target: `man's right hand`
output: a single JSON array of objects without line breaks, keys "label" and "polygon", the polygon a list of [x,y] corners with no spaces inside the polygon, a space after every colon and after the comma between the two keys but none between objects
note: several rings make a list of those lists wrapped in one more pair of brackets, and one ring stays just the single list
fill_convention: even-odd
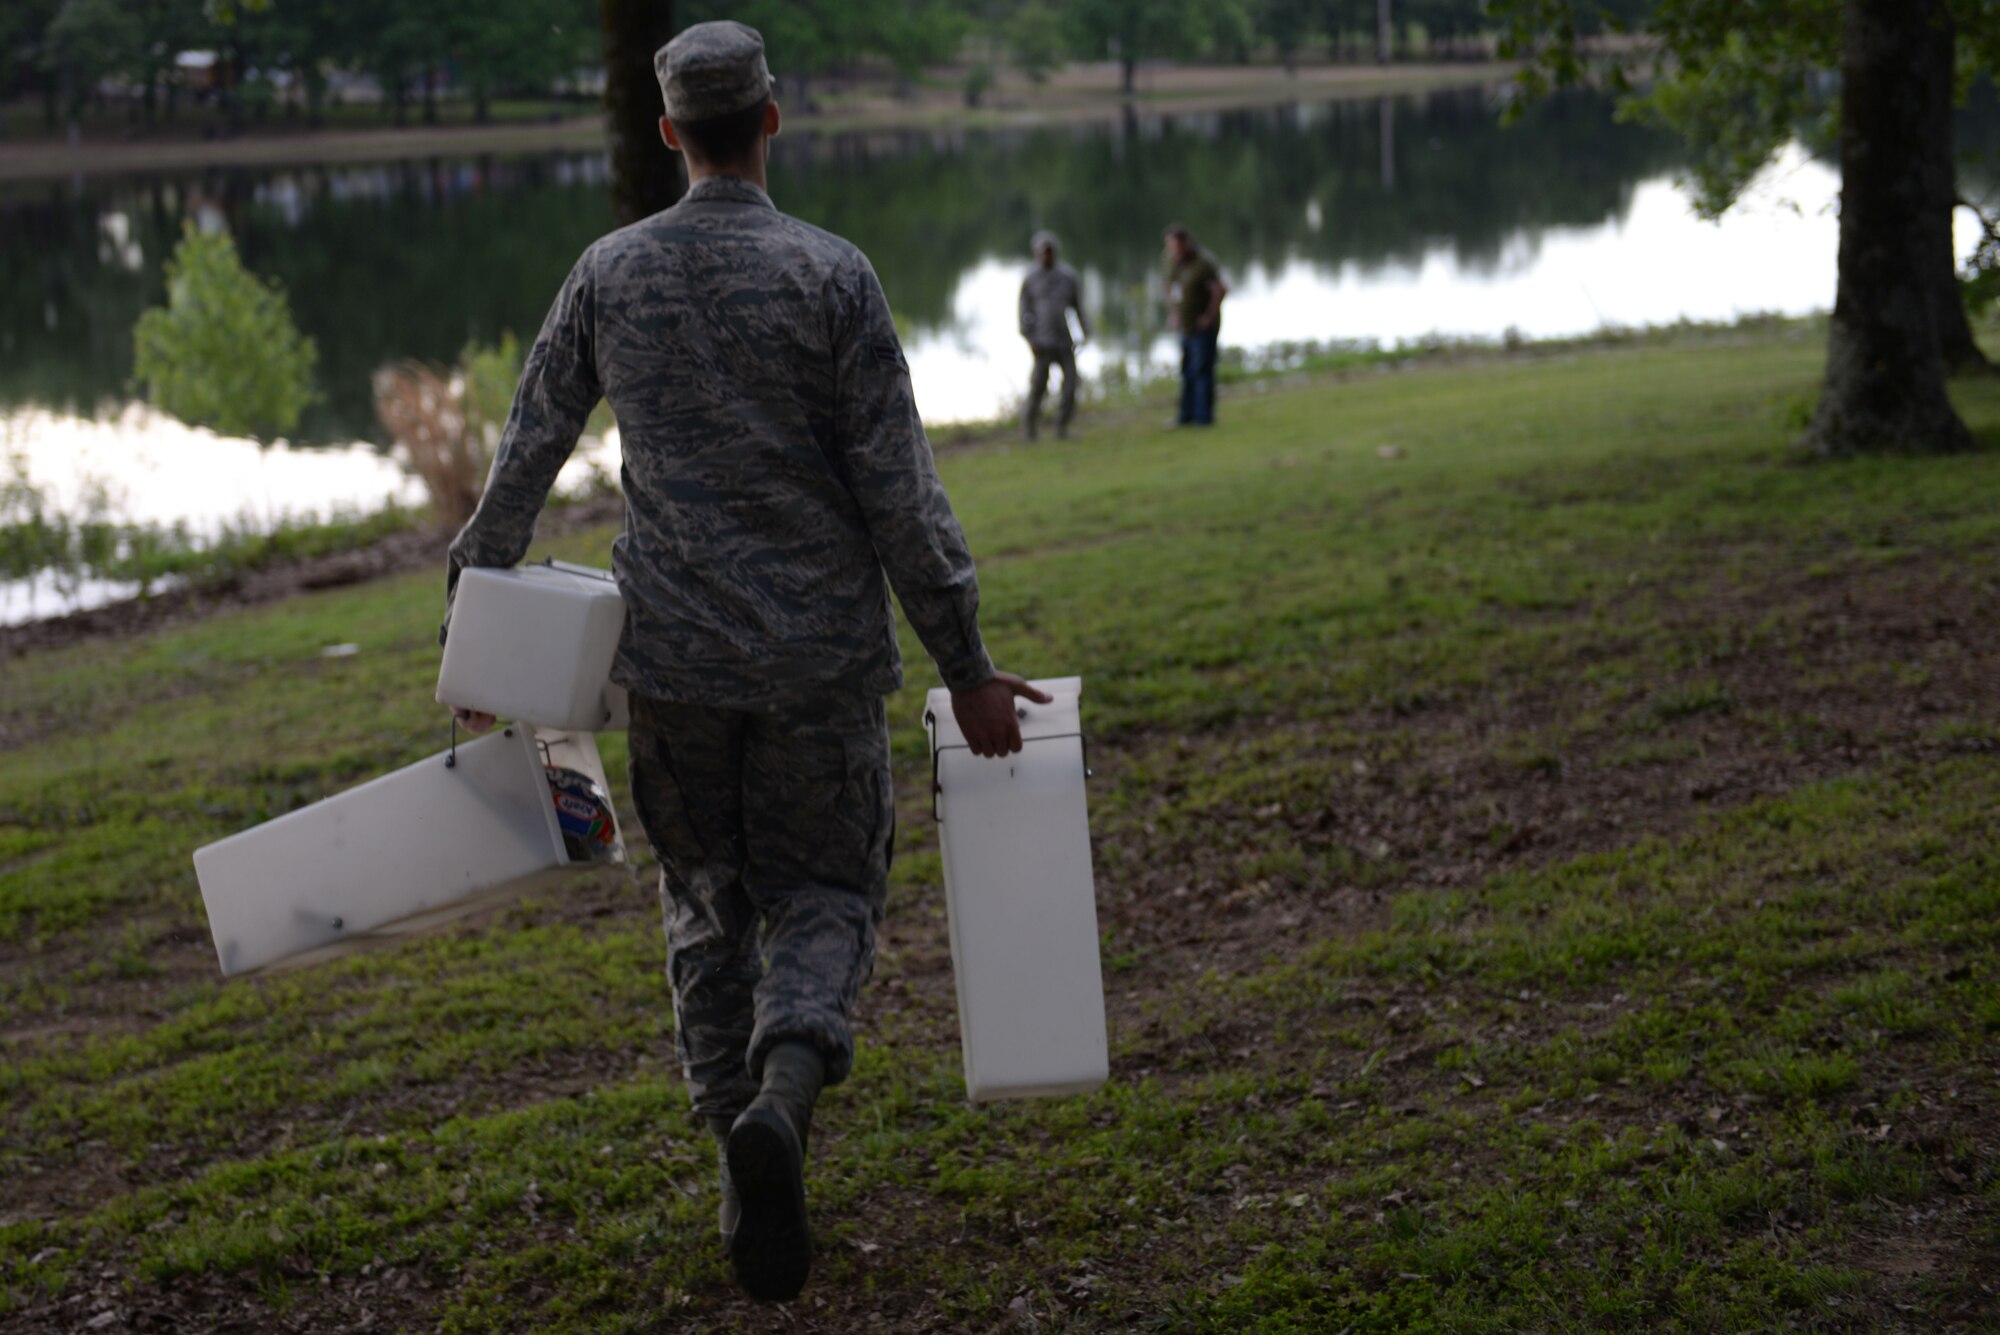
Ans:
[{"label": "man's right hand", "polygon": [[474,711],[454,706],[447,706],[458,724],[474,734],[482,733],[493,727],[496,721],[495,715],[480,711]]},{"label": "man's right hand", "polygon": [[1017,696],[1039,703],[1049,703],[1054,699],[1017,675],[997,670],[994,677],[976,687],[953,693],[951,698],[954,717],[972,753],[984,757],[999,757],[1019,752],[1023,746],[1014,700]]}]

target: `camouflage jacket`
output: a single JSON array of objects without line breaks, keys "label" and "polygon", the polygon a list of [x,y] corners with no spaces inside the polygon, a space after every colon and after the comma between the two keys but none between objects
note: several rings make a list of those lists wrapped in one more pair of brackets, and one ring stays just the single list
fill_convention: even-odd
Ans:
[{"label": "camouflage jacket", "polygon": [[1031,268],[1022,284],[1019,299],[1019,327],[1021,335],[1032,347],[1063,349],[1073,347],[1073,339],[1066,312],[1074,308],[1084,337],[1090,336],[1088,322],[1083,312],[1078,276],[1071,266],[1060,262],[1046,270],[1038,264]]},{"label": "camouflage jacket", "polygon": [[965,689],[994,674],[977,626],[978,585],[966,542],[936,472],[887,302],[866,256],[846,241],[781,213],[754,183],[716,176],[697,183],[677,206],[604,237],[584,251],[561,290],[529,355],[479,508],[449,548],[449,584],[465,566],[512,566],[527,552],[536,516],[599,396],[608,400],[620,429],[626,520],[612,557],[628,616],[612,679],[649,697],[749,709],[834,688],[887,693],[902,682],[889,585],[950,688]]}]

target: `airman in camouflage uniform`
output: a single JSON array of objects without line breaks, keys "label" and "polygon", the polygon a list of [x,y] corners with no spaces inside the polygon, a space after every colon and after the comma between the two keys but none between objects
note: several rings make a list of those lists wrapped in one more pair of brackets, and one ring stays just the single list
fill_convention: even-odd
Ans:
[{"label": "airman in camouflage uniform", "polygon": [[1031,237],[1031,250],[1036,262],[1022,282],[1018,301],[1019,329],[1034,355],[1029,392],[1022,413],[1023,433],[1031,441],[1037,437],[1039,415],[1048,387],[1052,366],[1061,368],[1063,376],[1056,426],[1058,436],[1066,436],[1075,411],[1078,387],[1075,344],[1068,321],[1068,313],[1074,309],[1083,339],[1090,337],[1089,322],[1082,307],[1080,285],[1076,270],[1058,260],[1059,240],[1053,232],[1043,230]]},{"label": "airman in camouflage uniform", "polygon": [[[1012,696],[1038,692],[994,667],[980,638],[975,567],[932,462],[890,312],[870,262],[850,243],[777,211],[763,186],[765,141],[779,126],[760,36],[739,23],[694,25],[658,53],[668,145],[687,150],[692,187],[677,206],[598,240],[577,260],[528,356],[483,498],[450,550],[449,568],[514,565],[527,552],[537,514],[598,399],[609,400],[621,434],[626,521],[612,560],[628,614],[612,677],[631,691],[630,775],[641,820],[660,861],[679,1054],[696,1109],[724,1145],[724,1232],[741,1281],[759,1298],[795,1295],[809,1266],[802,1173],[808,1116],[821,1084],[843,1080],[853,1062],[850,1010],[872,967],[894,824],[883,695],[902,684],[890,586],[954,695],[955,713],[975,715],[986,755],[1019,749]],[[763,117],[750,161],[708,164],[696,150],[704,129],[744,115]]]}]

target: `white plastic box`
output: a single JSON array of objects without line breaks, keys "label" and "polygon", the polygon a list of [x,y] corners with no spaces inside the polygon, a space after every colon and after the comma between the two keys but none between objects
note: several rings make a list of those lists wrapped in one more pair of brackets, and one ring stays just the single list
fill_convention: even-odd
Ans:
[{"label": "white plastic box", "polygon": [[598,731],[612,724],[614,709],[608,677],[625,621],[625,604],[609,571],[557,562],[509,569],[468,568],[459,573],[435,696],[442,703],[553,729]]},{"label": "white plastic box", "polygon": [[953,717],[948,690],[931,691],[924,719],[931,738],[935,811],[938,817],[967,1092],[972,1101],[1088,1092],[1108,1079],[1108,1051],[1085,787],[1086,755],[1080,725],[1080,677],[1035,682],[1055,699],[1047,705],[1017,700],[1024,749],[1003,759],[973,756]]},{"label": "white plastic box", "polygon": [[[603,862],[574,862],[566,850],[544,766],[548,763],[584,772],[609,793],[594,739],[588,732],[567,733],[513,725],[195,851],[194,863],[224,976],[319,962],[375,942],[439,925]],[[607,861],[623,862],[624,852],[613,814],[614,838]]]}]

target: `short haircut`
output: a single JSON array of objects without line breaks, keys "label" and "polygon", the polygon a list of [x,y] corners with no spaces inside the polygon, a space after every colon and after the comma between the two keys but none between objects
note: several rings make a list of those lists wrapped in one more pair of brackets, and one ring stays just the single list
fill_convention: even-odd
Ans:
[{"label": "short haircut", "polygon": [[1178,223],[1173,223],[1166,230],[1166,236],[1179,240],[1192,242],[1193,238],[1190,229],[1185,225]]},{"label": "short haircut", "polygon": [[685,123],[675,123],[674,128],[684,149],[704,163],[713,166],[734,166],[747,162],[763,130],[766,109],[772,100],[767,96],[748,107],[722,115]]}]

